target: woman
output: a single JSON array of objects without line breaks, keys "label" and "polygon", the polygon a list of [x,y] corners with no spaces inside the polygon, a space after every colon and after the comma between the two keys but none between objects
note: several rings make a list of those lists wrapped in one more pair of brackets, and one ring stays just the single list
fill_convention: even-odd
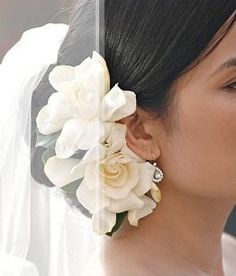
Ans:
[{"label": "woman", "polygon": [[[82,223],[86,223],[72,214],[62,198],[57,196],[57,191],[36,183],[32,190],[32,203],[31,241],[27,255],[21,255],[35,264],[42,275],[149,275],[234,275],[236,271],[233,255],[236,251],[236,242],[234,237],[223,232],[226,221],[236,203],[236,151],[236,119],[236,104],[234,83],[236,78],[234,58],[236,51],[235,1],[160,0],[138,1],[106,0],[104,7],[100,6],[100,17],[105,12],[104,28],[100,24],[100,45],[109,69],[112,88],[118,81],[120,88],[136,92],[138,107],[134,113],[119,121],[127,127],[126,140],[128,147],[136,154],[146,160],[155,160],[165,175],[160,184],[161,200],[152,214],[140,220],[138,227],[132,227],[126,219],[115,236],[102,238],[102,243],[87,265],[84,248],[81,244],[81,236],[86,237],[87,227],[82,235],[78,234]],[[36,132],[36,116],[53,91],[48,81],[48,76],[53,67],[45,68],[45,64],[58,64],[77,65],[86,57],[90,55],[96,44],[94,8],[97,1],[78,1],[71,19],[68,32],[64,26],[50,27],[48,32],[41,30],[35,36],[37,42],[50,40],[37,59],[37,66],[44,69],[33,73],[27,68],[24,78],[41,75],[28,90],[28,94],[34,90],[32,100],[32,174],[36,182],[52,186],[43,171],[41,158],[42,148],[35,148]],[[89,217],[87,210],[67,191],[66,198],[73,206],[81,210]],[[44,55],[48,55],[47,63],[41,61]],[[55,54],[58,50],[58,57],[56,61]],[[85,269],[80,268],[84,263]],[[51,45],[50,52],[47,45]]]}]

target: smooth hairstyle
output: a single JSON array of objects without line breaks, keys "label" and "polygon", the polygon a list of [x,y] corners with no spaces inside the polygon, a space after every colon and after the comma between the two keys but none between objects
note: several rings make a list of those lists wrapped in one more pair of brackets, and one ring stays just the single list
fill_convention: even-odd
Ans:
[{"label": "smooth hairstyle", "polygon": [[[235,11],[236,7],[236,0],[114,0],[100,0],[104,8],[104,29],[101,33],[100,42],[104,47],[103,55],[106,61],[111,77],[111,88],[118,82],[120,87],[135,92],[137,99],[137,105],[144,110],[149,112],[153,118],[158,118],[164,122],[172,122],[174,114],[174,100],[175,92],[172,88],[178,78],[196,65],[214,49],[224,37],[235,21],[235,14],[228,20]],[[91,55],[95,45],[94,12],[92,6],[96,0],[78,0],[69,22],[70,27],[64,41],[60,47],[57,64],[77,65],[85,58]],[[55,65],[51,65],[32,96],[32,139],[31,143],[32,161],[32,175],[38,182],[52,186],[44,173],[41,155],[44,150],[43,148],[34,148],[36,136],[36,126],[35,119],[42,106],[46,104],[49,97],[54,91],[48,81],[48,74]],[[68,195],[73,203],[89,216],[82,206],[78,205],[75,197]]]}]

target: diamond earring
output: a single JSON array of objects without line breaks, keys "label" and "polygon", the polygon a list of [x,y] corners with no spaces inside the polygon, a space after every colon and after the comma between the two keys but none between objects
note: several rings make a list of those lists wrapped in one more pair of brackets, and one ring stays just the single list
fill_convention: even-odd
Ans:
[{"label": "diamond earring", "polygon": [[[155,170],[154,172],[152,181],[155,183],[159,183],[163,178],[164,177],[163,173],[161,169],[157,167],[157,165],[156,161],[154,161],[153,165],[155,166]],[[154,156],[152,152],[153,159],[155,160],[155,157]]]}]

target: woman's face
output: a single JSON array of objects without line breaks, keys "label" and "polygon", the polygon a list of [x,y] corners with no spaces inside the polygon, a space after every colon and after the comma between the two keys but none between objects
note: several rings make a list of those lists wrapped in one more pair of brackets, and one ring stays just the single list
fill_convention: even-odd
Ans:
[{"label": "woman's face", "polygon": [[[170,136],[165,135],[164,130],[162,136],[158,130],[156,139],[159,144],[161,153],[158,162],[159,166],[164,172],[165,180],[171,183],[172,187],[187,193],[203,196],[222,199],[225,198],[236,202],[236,23],[234,25],[217,47],[194,68],[180,78],[176,84],[176,107],[174,111],[174,116],[177,123]],[[231,61],[226,67],[221,65],[228,62]]]},{"label": "woman's face", "polygon": [[[208,197],[233,199],[236,203],[236,24],[235,24],[213,52],[206,57],[193,69],[177,81],[175,89],[176,97],[175,119],[177,123],[171,135],[167,136],[161,135],[155,139],[159,140],[161,153],[159,163],[165,174],[166,180],[170,182],[173,187],[185,192]],[[226,61],[226,65],[229,60],[232,61],[226,66],[222,66]],[[159,139],[163,137],[166,139]]]}]

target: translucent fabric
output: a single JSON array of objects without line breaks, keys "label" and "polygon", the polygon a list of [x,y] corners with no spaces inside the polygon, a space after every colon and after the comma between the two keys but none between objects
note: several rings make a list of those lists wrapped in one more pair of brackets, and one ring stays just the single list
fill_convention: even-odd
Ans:
[{"label": "translucent fabric", "polygon": [[[20,40],[8,52],[5,56],[0,67],[0,91],[2,99],[0,103],[1,114],[0,119],[0,149],[1,153],[0,164],[0,275],[8,276],[27,275],[59,275],[79,275],[81,269],[88,250],[93,244],[93,233],[89,234],[89,221],[86,217],[70,208],[58,190],[46,187],[34,181],[30,171],[30,128],[31,96],[50,64],[56,63],[59,48],[68,30],[68,26],[64,24],[54,24],[50,23],[40,27],[25,31]],[[79,237],[77,244],[75,236]]]}]

